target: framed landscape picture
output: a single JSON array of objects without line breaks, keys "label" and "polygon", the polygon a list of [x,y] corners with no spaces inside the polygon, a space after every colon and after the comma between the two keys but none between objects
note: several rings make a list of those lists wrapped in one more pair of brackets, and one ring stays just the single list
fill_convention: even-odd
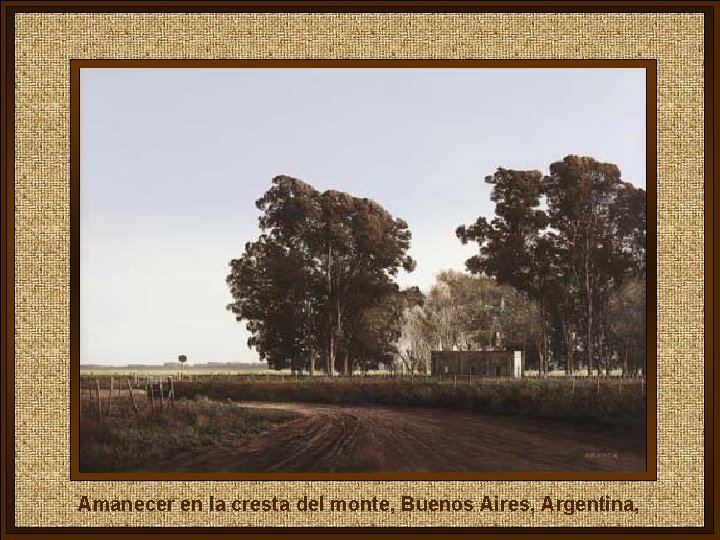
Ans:
[{"label": "framed landscape picture", "polygon": [[[648,260],[646,170],[648,68],[632,62],[621,66],[554,64],[406,62],[238,63],[236,67],[113,64],[79,64],[79,196],[78,258],[70,261],[79,276],[79,472],[211,472],[238,479],[237,473],[368,473],[368,479],[422,473],[437,478],[482,478],[482,473],[512,473],[513,478],[545,477],[549,473],[634,473],[642,478],[655,476],[647,456],[648,409],[648,367],[654,378],[654,358],[647,362],[647,278]],[[179,350],[190,353],[187,367],[176,359]]]},{"label": "framed landscape picture", "polygon": [[4,534],[343,534],[487,534],[713,532],[712,286],[705,273],[712,261],[714,4],[672,13],[642,3],[629,9],[466,4],[462,9],[409,5],[157,4],[57,4],[56,12],[11,1],[4,4],[4,202],[9,224],[3,250],[9,279],[4,285],[6,472]]}]

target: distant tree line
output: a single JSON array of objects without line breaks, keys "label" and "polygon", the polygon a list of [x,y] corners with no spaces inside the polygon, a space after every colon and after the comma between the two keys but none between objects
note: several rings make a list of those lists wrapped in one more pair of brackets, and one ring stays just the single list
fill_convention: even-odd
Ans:
[{"label": "distant tree line", "polygon": [[425,295],[423,303],[408,307],[404,312],[401,335],[398,341],[398,361],[407,372],[427,373],[430,369],[431,350],[488,350],[503,349],[523,351],[526,356],[535,354],[534,339],[541,324],[537,307],[526,295],[509,285],[500,284],[496,279],[483,275],[468,274],[447,269],[436,276],[436,282]]},{"label": "distant tree line", "polygon": [[234,301],[227,308],[245,322],[250,335],[248,342],[271,367],[313,372],[320,368],[329,375],[376,368],[380,364],[403,365],[408,372],[428,372],[431,350],[504,348],[523,351],[527,366],[535,365],[541,374],[558,366],[573,374],[581,365],[590,372],[622,365],[625,374],[644,368],[645,351],[646,209],[645,191],[621,180],[619,168],[587,157],[570,156],[550,166],[548,176],[536,171],[499,170],[484,180],[493,186],[494,219],[480,217],[472,224],[459,226],[455,234],[464,243],[477,242],[479,252],[465,263],[469,272],[442,271],[426,295],[415,288],[401,290],[395,280],[399,270],[412,271],[416,264],[408,254],[411,236],[407,223],[373,201],[332,190],[321,192],[304,182],[284,175],[273,179],[271,188],[257,201],[261,234],[256,241],[247,243],[242,257],[232,260],[228,282]]}]

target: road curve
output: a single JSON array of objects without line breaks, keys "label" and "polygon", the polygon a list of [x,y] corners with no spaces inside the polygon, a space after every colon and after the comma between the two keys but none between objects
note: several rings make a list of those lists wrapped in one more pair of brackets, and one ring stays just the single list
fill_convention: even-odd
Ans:
[{"label": "road curve", "polygon": [[301,413],[300,418],[277,426],[262,434],[242,436],[228,446],[186,451],[177,455],[170,461],[155,464],[152,468],[142,467],[144,471],[233,472],[466,472],[617,471],[641,472],[645,470],[645,440],[617,433],[604,435],[601,430],[565,425],[557,422],[522,419],[459,411],[428,409],[352,406],[316,404],[247,402],[240,406],[263,408],[279,408]]}]

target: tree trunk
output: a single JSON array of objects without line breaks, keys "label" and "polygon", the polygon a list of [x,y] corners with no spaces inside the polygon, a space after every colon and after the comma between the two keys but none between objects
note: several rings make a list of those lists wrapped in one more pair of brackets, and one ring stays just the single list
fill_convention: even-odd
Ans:
[{"label": "tree trunk", "polygon": [[605,339],[606,347],[606,351],[608,366],[608,377],[610,376],[609,373],[612,369],[614,367],[612,363],[613,359],[614,349],[615,351],[615,345],[611,331],[604,325]]},{"label": "tree trunk", "polygon": [[542,348],[542,352],[540,358],[540,376],[545,376],[547,369],[547,349],[546,326],[546,300],[543,294],[541,305],[541,328]]},{"label": "tree trunk", "polygon": [[623,356],[623,378],[626,378],[628,375],[628,371],[629,365],[628,361],[629,349],[629,337],[626,337],[625,344],[625,348]]},{"label": "tree trunk", "polygon": [[645,353],[644,355],[643,353],[641,362],[642,368],[642,375],[643,379],[647,380],[647,357]]},{"label": "tree trunk", "polygon": [[563,329],[563,333],[565,341],[566,349],[566,375],[572,375],[574,371],[574,366],[573,364],[574,360],[573,356],[574,350],[574,338],[573,333],[570,329],[570,327],[565,319],[562,321]]},{"label": "tree trunk", "polygon": [[347,349],[344,352],[344,374],[347,378],[348,377],[352,375],[349,364],[349,353]]},{"label": "tree trunk", "polygon": [[335,330],[333,326],[332,299],[332,274],[331,269],[332,249],[332,245],[330,242],[328,245],[327,272],[328,284],[328,342],[326,362],[326,374],[330,377],[332,377],[334,373],[335,355]]},{"label": "tree trunk", "polygon": [[607,340],[603,329],[603,331],[600,336],[601,351],[602,351],[604,365],[605,367],[605,378],[609,378],[610,368],[610,352]]},{"label": "tree trunk", "polygon": [[568,376],[570,372],[569,352],[568,343],[569,343],[567,325],[565,320],[563,318],[562,322],[562,326],[563,336],[565,342],[566,350],[565,375]]},{"label": "tree trunk", "polygon": [[542,339],[541,335],[537,334],[535,338],[535,342],[537,353],[537,357],[538,365],[537,363],[538,371],[538,376],[542,375],[543,353],[543,349],[541,341]]},{"label": "tree trunk", "polygon": [[591,283],[590,282],[590,265],[589,242],[589,237],[586,237],[585,270],[586,301],[587,303],[587,340],[586,344],[587,348],[588,376],[591,377],[593,373],[593,356],[592,323],[593,309]]},{"label": "tree trunk", "polygon": [[314,376],[315,368],[315,353],[312,349],[310,352],[309,359],[309,372],[311,377]]},{"label": "tree trunk", "polygon": [[[336,349],[339,349],[339,344],[341,337],[341,317],[340,302],[340,298],[339,275],[338,277],[337,287],[336,308],[336,345]],[[347,358],[345,358],[344,372],[347,376]]]}]

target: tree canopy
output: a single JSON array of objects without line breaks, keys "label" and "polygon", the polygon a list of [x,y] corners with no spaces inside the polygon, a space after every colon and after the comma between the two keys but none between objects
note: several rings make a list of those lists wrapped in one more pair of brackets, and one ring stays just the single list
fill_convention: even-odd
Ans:
[{"label": "tree canopy", "polygon": [[[588,372],[592,373],[594,365],[607,368],[614,348],[612,326],[608,316],[608,302],[628,278],[644,281],[646,269],[646,210],[645,191],[623,181],[618,167],[589,157],[571,155],[550,165],[549,174],[544,176],[538,171],[517,171],[500,168],[485,181],[493,185],[492,199],[495,203],[495,218],[490,221],[481,216],[472,224],[458,227],[456,234],[463,243],[477,242],[480,250],[465,263],[470,272],[491,276],[522,291],[540,306],[541,332],[538,354],[541,373],[552,358],[557,364],[562,358],[568,371],[574,371],[574,352],[582,349]],[[636,321],[644,330],[645,319]]]},{"label": "tree canopy", "polygon": [[227,308],[245,323],[250,335],[248,342],[272,368],[315,371],[317,365],[330,375],[368,369],[401,360],[410,372],[427,370],[431,350],[499,348],[522,350],[535,357],[540,373],[563,364],[568,374],[584,366],[591,374],[623,358],[625,371],[636,369],[644,352],[646,255],[646,192],[623,180],[618,166],[588,157],[571,155],[550,165],[547,173],[499,168],[484,180],[492,186],[491,200],[495,203],[495,217],[480,216],[471,224],[458,226],[456,235],[462,243],[478,243],[477,253],[466,261],[468,273],[442,271],[426,296],[416,288],[401,290],[395,279],[401,270],[412,271],[416,263],[408,254],[412,236],[407,223],[373,200],[335,190],[319,191],[306,182],[285,175],[274,178],[269,189],[255,202],[260,213],[258,238],[246,244],[242,256],[231,261],[227,281],[234,301]]},{"label": "tree canopy", "polygon": [[320,192],[307,183],[287,176],[278,176],[272,180],[271,188],[255,203],[261,213],[259,220],[261,233],[257,241],[246,243],[244,255],[230,262],[231,271],[227,279],[234,302],[227,307],[240,320],[245,320],[250,336],[248,343],[274,368],[307,369],[314,372],[316,358],[320,358],[328,374],[376,365],[394,352],[393,345],[399,335],[398,312],[403,303],[418,301],[412,291],[400,291],[395,279],[400,269],[412,271],[416,264],[407,253],[412,238],[407,223],[393,216],[375,201],[334,190]]}]

